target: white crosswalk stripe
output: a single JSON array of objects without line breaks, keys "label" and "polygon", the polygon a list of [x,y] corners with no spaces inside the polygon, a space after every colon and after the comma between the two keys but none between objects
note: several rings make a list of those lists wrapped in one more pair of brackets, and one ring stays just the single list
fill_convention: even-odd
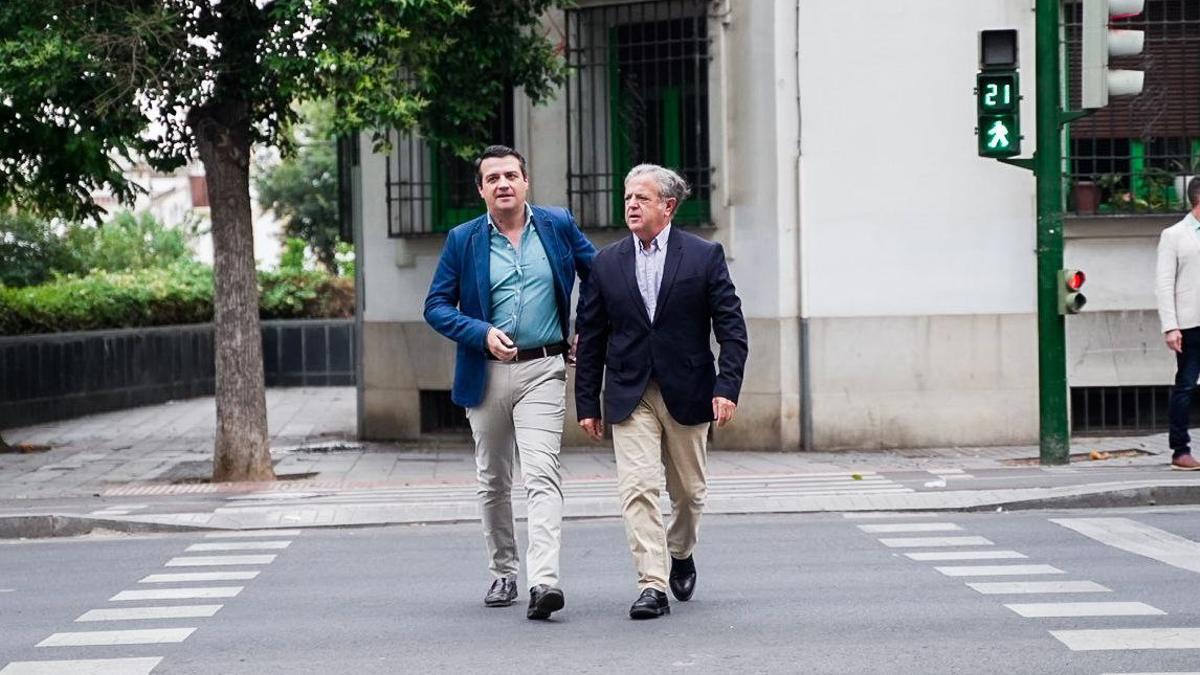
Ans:
[{"label": "white crosswalk stripe", "polygon": [[1063,574],[1064,571],[1049,565],[1038,564],[1036,565],[988,565],[966,566],[939,566],[934,568],[939,572],[947,576],[957,577],[978,576],[1017,576]]},{"label": "white crosswalk stripe", "polygon": [[982,582],[966,583],[967,586],[983,594],[1020,594],[1085,593],[1112,592],[1110,589],[1092,581],[1055,581],[1033,582],[1017,582]]},{"label": "white crosswalk stripe", "polygon": [[162,661],[163,657],[134,657],[129,658],[53,660],[12,662],[0,670],[0,675],[149,675],[158,664]]},{"label": "white crosswalk stripe", "polygon": [[915,552],[905,553],[904,555],[915,561],[949,561],[972,560],[1005,559],[1023,559],[1028,557],[1024,554],[1010,550],[971,550],[969,551],[947,551]]},{"label": "white crosswalk stripe", "polygon": [[292,541],[285,541],[227,542],[200,543],[189,545],[185,552],[241,551],[260,550],[281,550],[289,547]]},{"label": "white crosswalk stripe", "polygon": [[1163,611],[1141,602],[1062,602],[1060,603],[1028,603],[1006,604],[1005,607],[1026,618],[1098,617],[1115,616],[1135,616],[1166,615]]},{"label": "white crosswalk stripe", "polygon": [[1200,628],[1181,627],[1179,628],[1147,628],[1052,630],[1050,633],[1073,651],[1104,651],[1170,649],[1200,649]]},{"label": "white crosswalk stripe", "polygon": [[881,538],[880,542],[886,546],[895,548],[910,547],[931,547],[978,546],[991,546],[993,542],[981,536],[960,536],[956,537],[915,537]]},{"label": "white crosswalk stripe", "polygon": [[216,572],[152,574],[140,580],[139,583],[169,583],[215,581],[252,580],[261,573],[257,571],[236,571],[234,572]]},{"label": "white crosswalk stripe", "polygon": [[202,587],[180,588],[161,588],[149,590],[130,590],[122,591],[114,596],[109,600],[115,602],[137,600],[168,600],[210,598],[230,598],[235,597],[244,589],[243,585],[230,587]]},{"label": "white crosswalk stripe", "polygon": [[168,567],[211,566],[256,565],[268,564],[274,561],[276,554],[265,554],[262,555],[201,556],[181,557],[172,558],[164,565]]},{"label": "white crosswalk stripe", "polygon": [[859,525],[859,529],[867,533],[905,533],[951,531],[961,531],[962,529],[959,525],[952,523],[936,523],[893,523],[881,524]]},{"label": "white crosswalk stripe", "polygon": [[182,642],[196,630],[193,626],[184,628],[161,628],[106,631],[66,632],[53,634],[35,646],[39,647],[107,646],[173,643]]},{"label": "white crosswalk stripe", "polygon": [[221,604],[215,605],[168,606],[160,607],[137,607],[113,609],[96,609],[90,610],[75,620],[77,622],[89,622],[187,618],[206,618],[211,617],[222,608]]}]

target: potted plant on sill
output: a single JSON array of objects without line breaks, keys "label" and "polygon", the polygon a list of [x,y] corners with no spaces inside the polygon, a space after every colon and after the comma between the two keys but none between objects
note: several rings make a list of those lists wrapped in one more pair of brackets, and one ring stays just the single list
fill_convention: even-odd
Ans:
[{"label": "potted plant on sill", "polygon": [[1071,192],[1074,213],[1078,215],[1094,215],[1098,212],[1102,193],[1101,187],[1094,176],[1089,175],[1077,177]]}]

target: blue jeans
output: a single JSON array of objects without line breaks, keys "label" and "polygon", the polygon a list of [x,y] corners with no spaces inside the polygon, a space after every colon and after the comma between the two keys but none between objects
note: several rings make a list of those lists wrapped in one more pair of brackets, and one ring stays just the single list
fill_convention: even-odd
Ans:
[{"label": "blue jeans", "polygon": [[1169,433],[1169,445],[1175,457],[1190,453],[1189,418],[1192,396],[1197,387],[1197,381],[1200,376],[1200,326],[1182,330],[1182,352],[1176,354],[1177,368],[1174,386],[1171,392],[1168,409]]}]

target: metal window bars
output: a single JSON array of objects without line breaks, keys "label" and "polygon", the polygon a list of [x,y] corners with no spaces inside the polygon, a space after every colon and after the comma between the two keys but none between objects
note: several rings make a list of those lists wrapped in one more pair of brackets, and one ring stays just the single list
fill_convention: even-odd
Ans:
[{"label": "metal window bars", "polygon": [[[1145,70],[1145,88],[1140,96],[1112,98],[1108,106],[1069,125],[1067,173],[1071,198],[1066,211],[1082,215],[1112,215],[1185,211],[1185,185],[1190,176],[1200,172],[1200,3],[1195,0],[1147,0],[1143,14],[1123,22],[1118,27],[1145,31],[1145,50],[1138,56],[1113,58],[1109,67]],[[1082,3],[1078,0],[1064,0],[1063,13],[1069,108],[1080,108],[1080,82]]]},{"label": "metal window bars", "polygon": [[[392,149],[385,163],[385,176],[388,234],[390,238],[420,236],[445,233],[457,225],[483,213],[484,205],[475,186],[473,164],[454,155],[446,149],[435,148],[419,134],[419,130],[402,134],[392,130],[387,133]],[[509,87],[490,123],[488,137],[478,140],[481,146],[496,144],[512,145],[514,136],[513,109],[513,90]]]},{"label": "metal window bars", "polygon": [[566,55],[569,72],[567,87],[567,197],[579,223],[585,227],[614,227],[623,224],[623,178],[630,168],[645,161],[676,169],[692,187],[692,196],[681,205],[673,221],[680,225],[706,225],[711,223],[712,168],[710,164],[708,71],[711,48],[708,0],[659,0],[573,9],[566,12]]}]

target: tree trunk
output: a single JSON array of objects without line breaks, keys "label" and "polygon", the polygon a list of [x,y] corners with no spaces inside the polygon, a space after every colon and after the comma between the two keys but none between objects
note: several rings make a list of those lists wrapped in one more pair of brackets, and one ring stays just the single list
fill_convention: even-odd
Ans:
[{"label": "tree trunk", "polygon": [[201,160],[204,164],[211,211],[215,277],[216,422],[213,481],[254,481],[274,479],[268,437],[257,281],[255,270],[249,182],[251,135],[248,105],[239,101],[213,101],[194,111],[190,118]]}]

